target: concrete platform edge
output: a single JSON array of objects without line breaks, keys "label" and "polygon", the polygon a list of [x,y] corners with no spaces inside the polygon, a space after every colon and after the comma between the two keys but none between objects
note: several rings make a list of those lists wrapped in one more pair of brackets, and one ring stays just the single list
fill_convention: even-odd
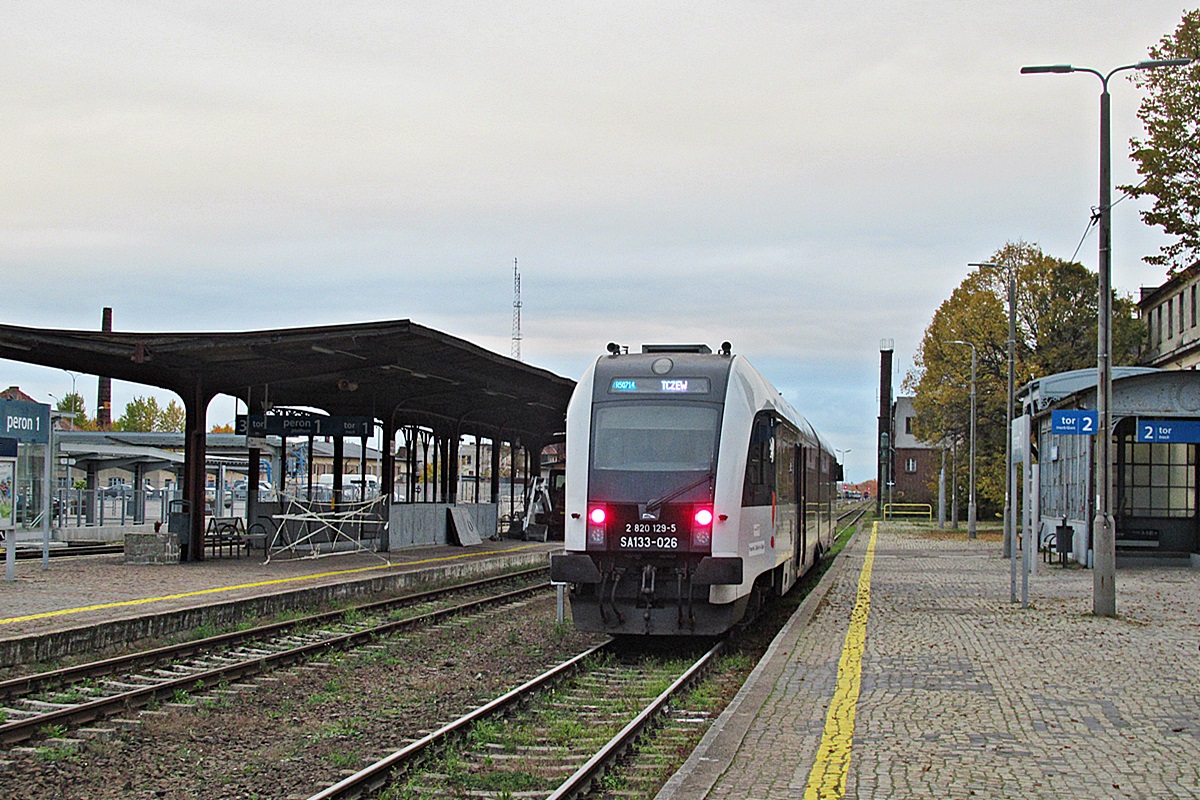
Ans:
[{"label": "concrete platform edge", "polygon": [[528,567],[543,566],[548,563],[546,552],[536,550],[496,555],[486,558],[398,572],[361,579],[280,591],[251,598],[219,602],[27,635],[0,639],[0,668],[27,663],[49,661],[66,656],[93,653],[100,655],[136,641],[165,636],[204,625],[222,625],[235,623],[247,617],[271,615],[285,611],[374,594],[410,588],[422,583],[477,577]]},{"label": "concrete platform edge", "polygon": [[[709,729],[689,758],[655,796],[655,800],[698,800],[705,797],[729,767],[741,746],[751,724],[770,695],[785,665],[786,657],[775,657],[780,650],[793,648],[804,627],[844,571],[851,568],[849,560],[838,558],[772,641],[767,650],[734,698]],[[846,553],[856,546],[863,535],[864,525],[860,523],[841,554]]]}]

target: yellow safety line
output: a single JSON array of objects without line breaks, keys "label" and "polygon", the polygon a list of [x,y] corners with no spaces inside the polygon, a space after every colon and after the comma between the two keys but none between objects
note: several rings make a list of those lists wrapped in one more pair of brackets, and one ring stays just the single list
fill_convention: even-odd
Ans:
[{"label": "yellow safety line", "polygon": [[[115,602],[32,614],[0,619],[0,625],[106,609],[147,604],[155,602],[212,594],[250,588],[281,584],[390,568],[403,567],[491,555],[494,551],[483,553],[470,553],[411,561],[395,564],[388,563],[344,570],[326,572],[309,575],[289,577],[193,591],[155,597]],[[503,552],[513,552],[532,548],[538,545],[528,544],[508,549]]]},{"label": "yellow safety line", "polygon": [[856,710],[861,684],[861,671],[870,601],[870,584],[879,522],[875,521],[857,588],[856,600],[838,667],[837,684],[829,709],[823,735],[804,795],[805,800],[837,800],[844,795],[849,767]]}]

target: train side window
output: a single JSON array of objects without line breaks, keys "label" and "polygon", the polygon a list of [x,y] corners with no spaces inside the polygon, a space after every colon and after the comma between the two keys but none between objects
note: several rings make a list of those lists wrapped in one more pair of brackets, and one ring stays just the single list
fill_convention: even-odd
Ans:
[{"label": "train side window", "polygon": [[743,494],[743,506],[755,506],[770,505],[776,486],[775,451],[775,417],[769,412],[760,412],[755,418],[752,428],[748,452]]},{"label": "train side window", "polygon": [[795,429],[780,421],[776,426],[776,483],[777,503],[791,503],[795,501],[797,488],[796,473],[796,453],[798,445],[798,436]]}]

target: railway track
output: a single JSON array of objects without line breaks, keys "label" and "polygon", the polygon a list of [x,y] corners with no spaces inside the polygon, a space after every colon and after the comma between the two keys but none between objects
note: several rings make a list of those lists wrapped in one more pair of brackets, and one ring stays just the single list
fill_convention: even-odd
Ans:
[{"label": "railway track", "polygon": [[606,771],[636,746],[637,739],[674,709],[678,720],[692,717],[676,702],[684,690],[715,661],[725,645],[721,641],[694,658],[623,652],[611,641],[576,656],[511,691],[483,705],[315,795],[309,800],[336,800],[366,796],[391,799],[475,796],[479,793],[564,800],[583,796],[600,787]]},{"label": "railway track", "polygon": [[[124,552],[124,547],[120,544],[114,545],[74,545],[66,547],[57,547],[51,548],[47,551],[49,558],[66,558],[87,556],[120,554]],[[26,547],[16,549],[15,558],[19,560],[25,560],[40,559],[44,556],[41,547]],[[0,546],[0,556],[4,555],[4,548]]]},{"label": "railway track", "polygon": [[[470,719],[451,726],[444,725],[444,720],[469,708],[491,694],[504,691],[502,682],[492,682],[492,692],[472,693],[470,687],[480,678],[471,671],[450,678],[463,702],[450,701],[448,708],[456,709],[443,715],[436,711],[446,700],[434,701],[421,698],[450,697],[441,693],[444,680],[438,674],[455,673],[454,662],[460,660],[451,646],[434,645],[432,651],[421,649],[404,655],[405,663],[415,654],[433,667],[420,670],[423,681],[431,681],[415,695],[401,688],[394,699],[385,700],[382,706],[374,702],[367,705],[335,696],[348,685],[345,678],[323,677],[326,673],[318,671],[320,691],[332,693],[334,698],[320,703],[349,704],[332,716],[308,712],[317,695],[296,694],[287,688],[291,679],[281,675],[283,682],[269,684],[276,687],[269,695],[260,693],[261,700],[253,699],[254,695],[240,695],[246,699],[235,701],[238,679],[226,678],[230,691],[222,691],[219,680],[216,691],[197,692],[195,675],[184,676],[177,667],[187,664],[191,656],[179,655],[165,659],[153,657],[119,674],[107,667],[101,668],[102,675],[90,678],[91,684],[99,683],[109,674],[119,683],[127,673],[140,674],[158,669],[177,673],[174,677],[182,680],[173,690],[163,689],[157,700],[173,711],[177,702],[187,702],[191,708],[200,710],[196,729],[190,723],[176,720],[183,711],[153,715],[143,718],[152,728],[152,739],[163,752],[185,757],[186,770],[197,787],[203,784],[211,797],[224,796],[219,788],[253,763],[255,775],[273,775],[278,768],[274,754],[289,751],[295,736],[276,729],[289,727],[279,723],[278,719],[303,719],[307,733],[302,734],[303,743],[288,760],[305,766],[277,784],[247,779],[236,784],[245,792],[258,791],[261,795],[268,784],[278,789],[286,782],[288,796],[302,797],[328,781],[337,780],[338,771],[327,769],[330,763],[342,769],[357,769],[379,758],[381,750],[372,751],[367,742],[389,742],[384,747],[409,749],[415,745],[421,754],[415,757],[430,764],[444,752],[454,753],[454,760],[433,769],[433,777],[425,776],[419,780],[440,780],[439,775],[453,775],[456,780],[471,779],[471,775],[490,775],[486,779],[501,787],[496,796],[523,796],[522,792],[512,790],[527,777],[508,778],[492,767],[500,762],[513,764],[524,744],[502,738],[501,732],[515,728],[516,716],[500,724],[486,722],[487,712],[482,712],[479,725]],[[704,702],[702,696],[716,694],[713,685],[723,680],[732,687],[725,696],[726,700],[736,692],[737,684],[749,672],[762,649],[758,641],[748,641],[744,631],[725,654],[717,657],[718,668],[709,673],[686,700],[668,701],[667,710],[649,730],[636,734],[636,746],[624,745],[627,754],[614,764],[611,758],[599,760],[600,769],[580,779],[581,784],[591,784],[594,798],[650,797],[679,764],[702,734],[712,716],[721,711],[721,701]],[[50,741],[39,742],[38,750],[52,755],[39,757],[33,748],[13,748],[13,763],[21,765],[21,775],[31,774],[23,782],[32,788],[32,797],[49,791],[37,768],[38,759],[52,757],[57,752],[75,748],[88,767],[76,769],[73,763],[62,779],[89,786],[93,796],[106,796],[102,787],[112,786],[112,780],[125,780],[132,775],[135,785],[160,786],[170,793],[171,780],[160,777],[156,766],[140,755],[147,750],[137,737],[147,735],[124,732],[143,730],[140,726],[115,721],[103,727],[121,729],[113,744],[69,744],[77,739],[62,738],[66,732],[58,729],[74,723],[58,723],[44,717],[41,722],[32,724],[36,737],[48,737]],[[407,757],[392,753],[393,764],[358,789],[328,797],[375,793],[389,800],[427,795],[420,784],[405,788],[394,775],[422,775],[403,763]],[[8,697],[25,696],[43,703],[65,703],[68,698],[62,696],[90,689],[86,675],[73,684],[62,670],[47,674],[48,682],[9,692]],[[216,720],[216,715],[223,714],[226,703],[233,708],[243,705],[251,713],[261,705],[269,709],[254,728],[247,727],[241,735],[224,720]],[[421,720],[414,724],[392,726],[390,739],[387,725],[372,725],[372,736],[361,739],[347,731],[363,724],[355,720],[378,720],[380,709],[403,709],[397,719]],[[462,643],[478,641],[482,630],[491,630],[493,619],[509,621],[520,618],[522,612],[503,611],[459,617],[463,624],[474,626],[474,631]],[[506,671],[503,654],[518,641],[510,632],[492,638],[487,651],[493,658],[484,660],[493,670]],[[354,648],[356,653],[371,653],[355,670],[377,670],[384,662],[374,656],[377,650],[381,653],[408,638],[401,636],[376,644]],[[570,706],[590,704],[582,701],[626,693],[620,689],[598,689],[594,683],[568,702]],[[334,625],[348,612],[334,612],[310,619],[317,620],[304,629],[290,632],[297,637]],[[420,648],[427,648],[434,642],[453,641],[460,633],[438,633],[445,625],[432,625],[422,628],[422,636],[431,635],[429,642],[422,638]],[[566,757],[555,755],[552,760],[570,761],[572,768],[578,770],[600,750],[597,742],[596,751],[586,750],[573,753]],[[557,721],[561,730],[591,731],[599,728],[599,723],[593,719]],[[534,796],[547,797],[571,776],[568,770],[551,777]],[[440,727],[452,729],[440,742],[426,743],[424,747],[404,737],[428,739],[427,730]],[[526,728],[525,739],[538,742],[550,740],[549,728],[543,733],[535,721]],[[510,698],[504,709],[494,712],[514,714],[521,705],[535,706],[539,701],[526,701],[527,693],[519,699]],[[250,736],[260,743],[254,754],[243,753],[236,747],[240,735]],[[839,515],[839,528],[854,524],[857,509],[851,509],[848,514]],[[318,670],[341,663],[340,657],[319,658]],[[527,665],[531,671],[511,674],[530,675],[545,669],[546,660]],[[348,611],[351,617],[365,616],[371,605]],[[651,680],[661,688],[672,681],[676,675]],[[748,638],[769,641],[771,633],[751,633]],[[328,731],[336,723],[338,745],[324,743],[335,741]],[[630,723],[636,709],[628,709],[621,725]],[[8,685],[34,678],[30,676],[0,684],[0,692]],[[410,608],[404,613],[415,616],[424,613],[425,608]],[[628,690],[631,695],[648,698],[652,692]],[[224,765],[219,772],[202,767],[208,763]],[[558,633],[547,628],[541,636],[552,640]],[[646,777],[648,764],[657,769],[657,777]],[[456,630],[459,621],[446,621],[449,631]],[[188,692],[191,696],[185,701],[175,692]],[[382,671],[371,680],[388,680]],[[7,698],[0,693],[0,704],[10,706]],[[176,741],[172,736],[181,732],[187,739]],[[270,702],[281,695],[285,698],[277,706]],[[778,612],[787,617],[787,603]],[[232,636],[253,636],[255,630]],[[676,674],[681,674],[684,665],[675,665]],[[194,730],[201,730],[198,740],[192,738]],[[565,682],[557,697],[565,697]],[[248,662],[263,656],[251,653]],[[529,661],[527,652],[516,656]],[[414,596],[399,601],[416,602]],[[615,745],[612,751],[619,752],[623,746]],[[450,591],[461,591],[463,587],[453,587]],[[562,708],[552,712],[563,716]],[[264,758],[258,754],[268,752],[272,754]],[[535,575],[527,574],[526,579],[532,581]],[[567,650],[559,649],[560,659]],[[541,773],[539,768],[525,772]],[[0,752],[0,759],[10,757]],[[26,771],[31,762],[34,769]],[[427,655],[438,651],[442,655]]]},{"label": "railway track", "polygon": [[[537,579],[544,567],[267,625],[0,682],[0,744],[11,745],[119,713],[172,700],[216,686],[221,686],[299,662],[330,650],[352,648],[401,630],[432,624],[451,616],[518,601],[549,588],[549,584]],[[465,602],[447,603],[449,596],[465,593],[484,593]],[[495,587],[515,582],[525,585],[496,593]]]}]

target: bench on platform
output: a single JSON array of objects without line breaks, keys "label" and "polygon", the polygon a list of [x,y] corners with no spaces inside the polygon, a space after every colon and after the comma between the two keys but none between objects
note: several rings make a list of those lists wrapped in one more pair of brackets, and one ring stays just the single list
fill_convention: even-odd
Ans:
[{"label": "bench on platform", "polygon": [[242,517],[210,517],[208,523],[205,534],[205,547],[214,549],[214,555],[220,555],[223,549],[228,547],[230,556],[241,557],[241,548],[247,544],[245,527]]}]

